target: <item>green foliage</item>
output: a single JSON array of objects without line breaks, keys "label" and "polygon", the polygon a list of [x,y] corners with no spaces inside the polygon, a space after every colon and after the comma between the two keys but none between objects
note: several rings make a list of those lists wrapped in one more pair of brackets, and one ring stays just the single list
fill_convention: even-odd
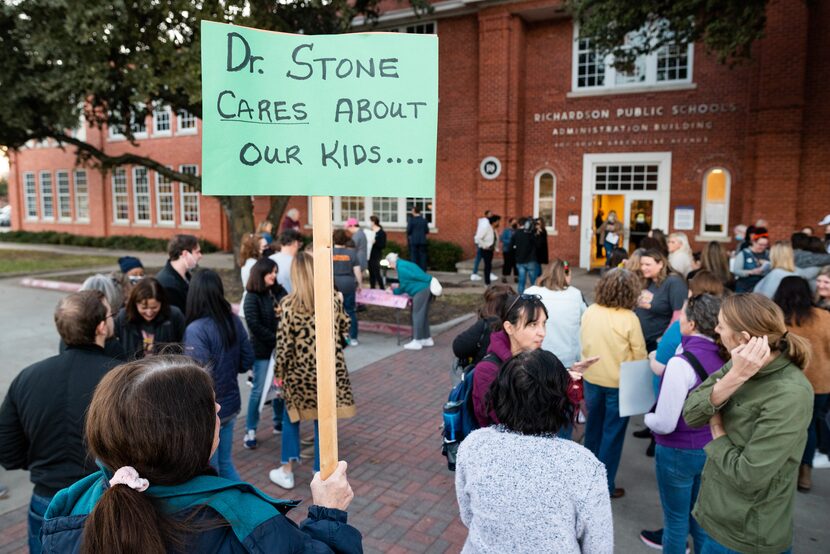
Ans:
[{"label": "green foliage", "polygon": [[602,54],[613,54],[617,69],[630,70],[638,56],[656,51],[666,45],[700,42],[722,62],[733,62],[750,57],[752,43],[763,35],[766,22],[765,12],[768,0],[567,0],[567,5],[580,25],[580,37],[590,38],[594,47]]},{"label": "green foliage", "polygon": [[0,197],[7,197],[8,195],[8,180],[4,177],[0,179]]},{"label": "green foliage", "polygon": [[[52,231],[35,232],[23,231],[11,231],[7,233],[0,234],[0,241],[31,244],[50,244],[89,247],[106,248],[116,250],[125,250],[155,252],[166,252],[168,240],[151,238],[136,235],[99,237],[88,236]],[[219,248],[208,240],[200,239],[200,243],[203,253],[217,252]]]},{"label": "green foliage", "polygon": [[390,253],[396,253],[402,259],[408,260],[408,249],[396,242],[391,240],[387,240],[386,246],[382,252],[382,256],[384,257]]},{"label": "green foliage", "polygon": [[456,263],[462,260],[463,253],[463,249],[458,245],[452,242],[436,240],[428,240],[427,249],[427,256],[429,268],[437,271],[456,272]]}]

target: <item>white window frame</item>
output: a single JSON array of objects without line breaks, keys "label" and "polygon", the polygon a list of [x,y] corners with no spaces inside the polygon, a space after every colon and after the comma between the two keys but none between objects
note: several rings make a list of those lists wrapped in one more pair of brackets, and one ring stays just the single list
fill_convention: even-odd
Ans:
[{"label": "white window frame", "polygon": [[645,56],[645,79],[641,82],[617,83],[617,71],[613,66],[613,56],[606,56],[605,62],[604,85],[578,87],[578,57],[579,25],[573,24],[572,57],[572,77],[571,94],[598,92],[606,93],[623,92],[634,92],[642,90],[669,89],[680,87],[687,88],[694,85],[694,43],[687,44],[688,74],[686,78],[667,81],[657,81],[657,63],[658,51]]},{"label": "white window frame", "polygon": [[[177,120],[176,135],[193,135],[198,133],[198,123],[199,119],[193,114],[185,110],[179,110],[176,118]],[[193,118],[193,126],[191,127],[183,128],[183,122],[185,115]]]},{"label": "white window frame", "polygon": [[[55,221],[55,205],[54,184],[52,178],[52,172],[43,170],[39,172],[40,207],[41,211],[41,221]],[[47,215],[46,204],[46,200],[48,197],[50,204],[51,215]],[[48,176],[48,195],[44,187],[44,176]]]},{"label": "white window frame", "polygon": [[383,32],[395,32],[413,34],[427,34],[425,33],[418,33],[410,32],[408,29],[431,24],[433,27],[433,33],[431,34],[438,35],[437,30],[438,24],[437,20],[431,20],[429,21],[413,21],[409,23],[402,25],[398,25],[388,29],[384,29]]},{"label": "white window frame", "polygon": [[[728,238],[730,230],[729,227],[730,205],[732,178],[731,171],[723,166],[711,166],[704,173],[701,189],[702,193],[700,205],[700,218],[699,225],[700,239],[717,239]],[[716,170],[722,171],[726,174],[724,207],[723,230],[720,232],[705,231],[705,217],[707,205],[707,183],[709,175]]]},{"label": "white window frame", "polygon": [[[186,191],[186,187],[191,186],[180,181],[179,185],[180,201],[180,226],[184,227],[199,228],[201,224],[201,194],[197,191]],[[187,204],[186,200],[195,198],[196,216],[196,221],[187,221],[186,214]],[[179,167],[180,173],[189,173],[188,169],[193,168],[193,175],[198,175],[198,165],[194,164],[184,164]]]},{"label": "white window frame", "polygon": [[[73,174],[74,198],[75,202],[75,222],[86,223],[90,222],[89,211],[89,184],[86,170],[75,170]],[[83,191],[79,186],[79,180],[83,181],[81,184]],[[85,207],[82,207],[82,198],[85,202]],[[82,179],[78,178],[82,175]]]},{"label": "white window frame", "polygon": [[[112,209],[112,218],[114,224],[122,225],[129,224],[130,220],[129,214],[130,210],[130,205],[129,184],[127,180],[127,170],[122,167],[113,169],[111,177]],[[127,215],[123,218],[119,218],[119,202],[123,202],[126,206],[127,210]],[[123,177],[123,191],[117,191],[117,180]]]},{"label": "white window frame", "polygon": [[[173,114],[171,109],[168,105],[160,109],[157,109],[152,112],[153,128],[153,137],[164,137],[172,135],[173,123]],[[165,131],[158,128],[159,118],[160,115],[166,115],[168,127]]]},{"label": "white window frame", "polygon": [[[407,225],[407,218],[409,213],[406,209],[407,201],[412,198],[416,197],[397,197],[397,204],[398,223],[381,220],[381,224],[385,229],[400,230],[405,230]],[[364,199],[364,217],[359,223],[364,226],[368,226],[371,224],[370,215],[377,215],[374,209],[374,199],[377,197],[367,196]],[[340,195],[333,197],[333,222],[337,225],[344,225],[346,220],[343,216],[342,204]],[[429,222],[429,229],[433,232],[437,231],[437,213],[435,197],[427,198],[428,202],[432,204],[432,222]],[[311,215],[311,202],[309,197],[308,210]],[[389,198],[385,196],[382,198]]]},{"label": "white window frame", "polygon": [[[120,132],[118,126],[114,125],[108,125],[108,141],[117,141],[126,140],[126,135]],[[133,131],[133,139],[146,139],[148,135],[146,122],[146,118],[145,116],[143,124],[144,131]],[[134,120],[130,125],[134,127],[138,125]]]},{"label": "white window frame", "polygon": [[[133,192],[133,207],[134,223],[140,225],[150,225],[152,221],[152,202],[151,198],[149,170],[145,167],[141,166],[134,166],[132,170]],[[143,171],[144,173],[143,183],[145,188],[145,192],[139,192],[139,174]],[[139,207],[142,205],[146,206],[147,218],[140,218],[140,211]]]},{"label": "white window frame", "polygon": [[[57,197],[57,217],[60,222],[68,222],[72,221],[72,209],[71,188],[68,170],[56,170],[55,180]],[[64,206],[68,211],[68,215],[64,215]],[[63,183],[65,187],[62,191],[62,176],[64,179]]]},{"label": "white window frame", "polygon": [[534,178],[534,206],[533,210],[534,218],[539,218],[540,182],[542,176],[548,174],[552,176],[553,180],[552,207],[551,225],[546,227],[547,232],[551,234],[557,234],[556,227],[556,204],[558,180],[556,174],[553,170],[545,168],[537,172]]},{"label": "white window frame", "polygon": [[36,221],[39,215],[38,194],[36,177],[34,172],[25,172],[22,174],[23,178],[23,185],[25,216],[25,220],[30,221]]},{"label": "white window frame", "polygon": [[[164,227],[175,227],[175,216],[176,212],[175,205],[175,191],[173,181],[158,172],[155,172],[156,196],[156,225]],[[171,218],[169,221],[160,219],[165,212],[162,207],[162,199],[170,197],[170,209],[169,213]],[[168,183],[170,188],[169,193],[161,191],[161,187]]]}]

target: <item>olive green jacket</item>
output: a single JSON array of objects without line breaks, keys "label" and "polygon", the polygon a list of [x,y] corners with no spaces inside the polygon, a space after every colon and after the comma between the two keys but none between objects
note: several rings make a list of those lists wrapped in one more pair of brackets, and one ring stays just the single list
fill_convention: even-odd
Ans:
[{"label": "olive green jacket", "polygon": [[726,435],[712,441],[705,446],[707,458],[702,474],[700,490],[693,513],[697,521],[715,541],[733,550],[757,554],[777,554],[791,547],[793,535],[793,515],[797,473],[806,442],[808,426],[812,417],[813,389],[801,370],[784,355],[780,355],[741,386],[723,406],[715,407],[709,402],[712,388],[732,367],[731,361],[690,393],[685,403],[683,417],[691,427],[705,426],[717,411],[721,411]]}]

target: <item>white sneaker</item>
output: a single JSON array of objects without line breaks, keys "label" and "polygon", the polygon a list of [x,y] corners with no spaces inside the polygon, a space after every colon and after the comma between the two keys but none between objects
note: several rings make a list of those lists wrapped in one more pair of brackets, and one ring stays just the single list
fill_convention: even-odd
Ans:
[{"label": "white sneaker", "polygon": [[430,337],[431,338],[422,339],[418,339],[418,341],[422,346],[427,347],[432,347],[434,346],[434,342],[432,338]]},{"label": "white sneaker", "polygon": [[816,452],[813,459],[812,464],[813,469],[826,469],[830,468],[830,458],[828,455]]},{"label": "white sneaker", "polygon": [[359,346],[359,344],[358,340],[353,338],[349,338],[348,340],[349,346]]},{"label": "white sneaker", "polygon": [[287,473],[281,468],[274,469],[269,472],[269,479],[275,484],[284,489],[289,490],[294,488],[295,482],[293,473]]},{"label": "white sneaker", "polygon": [[490,280],[498,282],[499,278],[497,274],[491,273],[490,276]]},{"label": "white sneaker", "polygon": [[470,280],[473,281],[481,281],[482,279],[482,277],[475,273],[473,273],[472,275],[471,273]]},{"label": "white sneaker", "polygon": [[412,341],[404,345],[403,348],[409,350],[420,350],[424,347],[423,346],[418,340],[413,339]]}]

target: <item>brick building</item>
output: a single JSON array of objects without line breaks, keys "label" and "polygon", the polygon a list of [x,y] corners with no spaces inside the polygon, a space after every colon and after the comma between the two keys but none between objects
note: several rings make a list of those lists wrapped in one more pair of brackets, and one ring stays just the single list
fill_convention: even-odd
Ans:
[{"label": "brick building", "polygon": [[[390,0],[379,21],[383,30],[439,34],[438,162],[435,199],[340,197],[335,199],[335,221],[379,215],[392,239],[402,243],[407,211],[416,203],[423,208],[436,238],[458,243],[471,255],[475,221],[486,208],[503,215],[536,215],[547,222],[551,252],[587,267],[595,258],[593,231],[596,212],[615,210],[626,224],[625,243],[631,247],[630,232],[639,213],[650,227],[685,231],[693,241],[728,240],[733,225],[763,217],[769,221],[773,238],[788,236],[795,226],[813,225],[830,210],[830,140],[824,126],[830,115],[826,92],[830,87],[830,4],[782,0],[770,3],[765,37],[753,46],[754,58],[732,69],[720,64],[699,45],[666,49],[638,61],[632,74],[617,73],[594,53],[558,0],[533,0],[509,2],[449,0],[434,2],[435,12],[427,19],[417,19]],[[11,190],[15,228],[65,230],[79,233],[168,235],[170,228],[188,228],[227,248],[227,226],[218,203],[176,186],[160,189],[156,176],[129,168],[117,176],[86,170],[87,222],[78,221],[72,153],[35,146],[12,156]],[[148,118],[143,150],[174,166],[188,165],[199,171],[199,123],[181,137],[178,118],[169,113],[170,130],[157,133],[156,117]],[[123,147],[115,136],[90,136],[112,153]],[[257,219],[267,214],[268,198],[255,199]],[[292,202],[307,222],[308,203],[297,197]],[[70,218],[61,218],[65,203],[73,205]]]}]

